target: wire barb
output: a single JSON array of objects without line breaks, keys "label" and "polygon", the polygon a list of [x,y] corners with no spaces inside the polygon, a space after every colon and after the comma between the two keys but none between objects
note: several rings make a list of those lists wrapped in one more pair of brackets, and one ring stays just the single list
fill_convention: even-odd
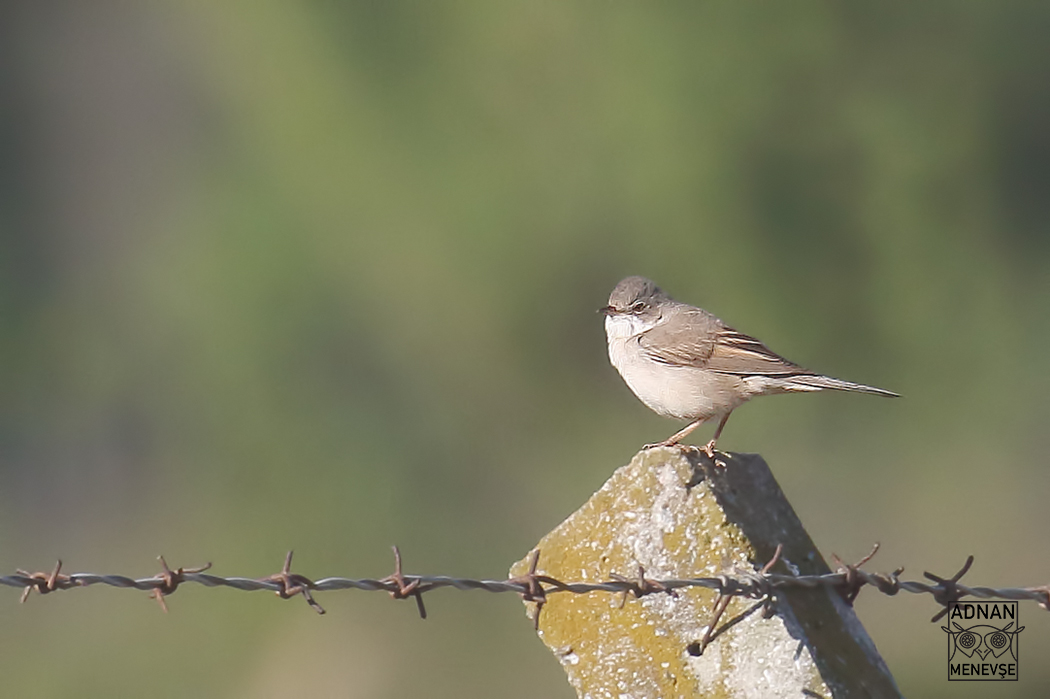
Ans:
[{"label": "wire barb", "polygon": [[638,565],[636,578],[632,579],[615,573],[609,574],[613,580],[624,583],[630,586],[623,590],[622,597],[619,608],[624,608],[628,595],[632,594],[637,598],[656,593],[666,593],[673,597],[677,597],[677,591],[668,587],[657,580],[652,580],[645,577],[645,570],[642,565]]},{"label": "wire barb", "polygon": [[924,571],[924,576],[938,583],[932,592],[934,599],[945,607],[937,614],[931,618],[931,622],[936,622],[951,611],[957,604],[961,598],[970,594],[957,584],[970,568],[974,561],[974,556],[970,555],[961,569],[951,578],[945,579]]},{"label": "wire barb", "polygon": [[[771,618],[776,612],[776,598],[774,589],[769,580],[770,572],[779,560],[783,551],[783,544],[779,543],[772,556],[757,573],[745,576],[744,580],[736,580],[720,575],[719,594],[714,603],[711,621],[706,627],[703,636],[700,641],[691,644],[686,648],[689,654],[697,657],[701,655],[715,638],[759,609],[763,609],[763,618]],[[732,598],[737,596],[744,596],[758,599],[757,603],[719,628],[718,624],[725,612]]]},{"label": "wire barb", "polygon": [[715,636],[718,624],[732,598],[731,594],[725,592],[721,592],[716,599],[711,620],[706,627],[702,639],[697,643],[691,644],[687,650],[692,655],[697,656],[701,656]]},{"label": "wire barb", "polygon": [[25,603],[34,588],[42,595],[47,594],[58,589],[65,589],[74,585],[69,576],[61,575],[62,562],[59,558],[51,573],[36,572],[30,573],[21,569],[15,571],[28,579],[19,603]]},{"label": "wire barb", "polygon": [[763,618],[770,619],[776,612],[776,606],[777,598],[768,577],[774,567],[779,560],[783,551],[783,544],[779,542],[771,559],[761,568],[759,576],[755,579],[762,591],[762,596],[759,601],[763,609]]},{"label": "wire barb", "polygon": [[1050,611],[1050,585],[1033,589],[1033,591],[1042,595],[1043,596],[1035,601],[1045,610]]},{"label": "wire barb", "polygon": [[288,550],[281,572],[258,580],[262,582],[278,583],[279,587],[274,591],[281,599],[288,599],[297,595],[302,595],[310,607],[322,615],[326,613],[324,609],[312,596],[311,589],[316,586],[311,580],[300,574],[291,573],[291,566],[293,551]]},{"label": "wire barb", "polygon": [[773,555],[767,563],[762,567],[761,572],[762,576],[768,575],[777,562],[778,562],[783,551],[783,543],[778,543]]},{"label": "wire barb", "polygon": [[534,549],[531,555],[528,571],[525,575],[510,578],[505,582],[521,587],[518,591],[524,601],[532,602],[536,604],[533,618],[534,630],[538,631],[540,614],[547,601],[547,590],[543,587],[542,582],[555,583],[560,586],[564,584],[551,578],[537,575],[538,563],[540,555],[540,549]]},{"label": "wire barb", "polygon": [[185,581],[186,574],[194,574],[201,573],[211,568],[210,562],[200,567],[189,569],[185,569],[181,567],[174,571],[170,569],[163,555],[157,557],[162,567],[162,572],[157,576],[160,582],[150,591],[150,596],[155,599],[166,614],[168,610],[164,597],[175,592],[179,585]]},{"label": "wire barb", "polygon": [[399,549],[396,545],[392,547],[395,560],[395,570],[393,574],[384,578],[380,582],[390,585],[388,589],[392,599],[405,599],[410,596],[415,598],[420,618],[426,620],[427,614],[422,597],[423,593],[434,587],[421,585],[421,580],[416,576],[408,583],[402,571],[402,558]]},{"label": "wire barb", "polygon": [[860,568],[872,559],[881,546],[877,541],[872,548],[871,552],[854,564],[845,564],[836,553],[831,554],[833,560],[837,566],[837,572],[845,576],[843,586],[838,590],[848,605],[852,607],[862,587],[869,584],[868,580],[860,575]]}]

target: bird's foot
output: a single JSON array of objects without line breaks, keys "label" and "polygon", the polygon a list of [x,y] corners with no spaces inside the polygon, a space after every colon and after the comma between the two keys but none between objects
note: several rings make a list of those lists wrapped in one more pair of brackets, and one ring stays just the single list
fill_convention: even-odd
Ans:
[{"label": "bird's foot", "polygon": [[697,448],[690,445],[682,444],[676,441],[666,440],[661,442],[646,444],[641,448],[644,450],[648,450],[656,448],[666,447],[677,448],[684,451],[690,451]]},{"label": "bird's foot", "polygon": [[647,450],[664,447],[676,448],[683,452],[699,455],[702,454],[708,458],[716,467],[725,468],[727,463],[718,456],[726,456],[715,449],[715,441],[713,440],[702,446],[690,445],[671,440],[656,443],[646,444],[641,449]]},{"label": "bird's foot", "polygon": [[699,447],[698,450],[703,452],[717,468],[726,468],[727,464],[724,460],[720,459],[718,455],[725,456],[722,452],[715,450],[716,440],[712,439],[707,444],[702,447]]}]

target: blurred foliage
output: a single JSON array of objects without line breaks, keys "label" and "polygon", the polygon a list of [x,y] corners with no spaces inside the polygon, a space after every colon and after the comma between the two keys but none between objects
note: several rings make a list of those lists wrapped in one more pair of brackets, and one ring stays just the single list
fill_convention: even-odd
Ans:
[{"label": "blurred foliage", "polygon": [[[149,575],[160,552],[177,566],[212,560],[221,574],[268,575],[291,547],[303,574],[386,575],[391,542],[400,544],[411,572],[498,576],[645,444],[678,428],[646,411],[608,366],[598,308],[619,277],[640,272],[813,369],[902,392],[899,402],[833,394],[758,401],[738,411],[721,442],[725,448],[764,454],[822,550],[857,558],[881,540],[878,568],[951,573],[973,552],[975,583],[1024,586],[1050,580],[1040,536],[1047,526],[1050,303],[1050,60],[1046,3],[874,3],[341,2],[37,3],[20,0],[0,8],[0,569],[47,568],[60,556],[69,569]],[[221,591],[181,590],[164,617],[146,597],[95,589],[17,603],[17,591],[0,592],[0,683],[6,695],[37,696],[573,696],[558,666],[534,637],[515,599],[435,593],[425,624],[408,604],[352,593],[322,597],[331,614],[317,619],[304,605]],[[907,696],[980,696],[944,679],[944,641],[928,601],[865,594],[857,607]],[[1050,669],[1031,660],[1050,652],[1050,621],[1026,605],[1020,680],[995,696],[1042,696]]]}]

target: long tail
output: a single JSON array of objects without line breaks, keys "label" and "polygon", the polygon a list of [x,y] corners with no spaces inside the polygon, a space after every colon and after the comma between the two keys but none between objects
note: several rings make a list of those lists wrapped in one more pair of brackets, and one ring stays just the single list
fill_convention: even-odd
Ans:
[{"label": "long tail", "polygon": [[800,375],[791,377],[791,384],[797,386],[796,390],[802,391],[828,389],[864,393],[889,397],[900,397],[899,394],[872,386],[851,382],[817,374],[811,375]]}]

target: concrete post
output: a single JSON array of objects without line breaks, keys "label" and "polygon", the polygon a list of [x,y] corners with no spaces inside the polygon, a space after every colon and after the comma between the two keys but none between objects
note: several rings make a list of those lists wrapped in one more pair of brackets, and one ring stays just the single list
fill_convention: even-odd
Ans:
[{"label": "concrete post", "polygon": [[[701,648],[713,615],[717,591],[691,587],[672,594],[656,593],[622,603],[622,595],[551,593],[539,620],[538,634],[562,664],[580,698],[763,697],[900,697],[894,680],[854,612],[836,589],[778,589],[774,615],[767,619],[760,608],[737,620],[757,603],[752,599],[732,597],[706,647]],[[542,550],[538,572],[565,581],[605,582],[615,574],[634,578],[641,565],[648,579],[706,577],[759,570],[783,546],[777,571],[819,575],[830,571],[759,455],[731,454],[725,468],[712,466],[705,457],[684,455],[679,449],[661,448],[642,452],[615,473],[591,499],[536,545]],[[512,567],[511,575],[522,575],[528,567],[527,557]]]}]

